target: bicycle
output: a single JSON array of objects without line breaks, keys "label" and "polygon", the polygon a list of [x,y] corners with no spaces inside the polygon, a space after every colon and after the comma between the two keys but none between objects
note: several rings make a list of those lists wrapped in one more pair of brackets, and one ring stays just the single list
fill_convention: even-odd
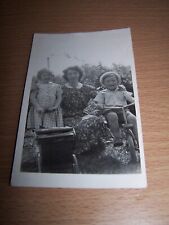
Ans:
[{"label": "bicycle", "polygon": [[120,113],[122,117],[122,122],[119,121],[119,123],[122,139],[123,141],[122,146],[124,149],[125,147],[127,151],[130,152],[131,156],[131,161],[134,162],[138,162],[139,158],[138,160],[139,150],[139,146],[136,139],[135,135],[133,133],[132,129],[133,125],[129,123],[128,124],[127,117],[127,109],[132,106],[136,104],[134,103],[132,103],[125,106],[106,107],[104,107],[103,114],[104,115],[109,112],[112,111],[117,113],[118,114]]}]

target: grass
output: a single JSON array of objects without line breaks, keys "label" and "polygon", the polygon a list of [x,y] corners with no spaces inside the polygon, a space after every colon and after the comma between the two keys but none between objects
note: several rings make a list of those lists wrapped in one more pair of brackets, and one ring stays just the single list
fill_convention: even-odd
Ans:
[{"label": "grass", "polygon": [[[130,163],[126,165],[123,165],[118,162],[111,157],[109,156],[103,156],[98,150],[94,150],[94,151],[84,153],[78,156],[77,156],[79,168],[80,168],[80,173],[87,174],[123,174],[136,173],[140,173],[140,164],[139,162],[135,163]],[[28,146],[24,146],[23,150],[21,166],[21,171],[26,172],[38,172],[38,168],[37,157],[34,144],[29,146],[27,145]],[[43,172],[58,173],[71,173],[73,172],[73,168],[72,166],[73,162],[63,164],[59,166],[55,165],[51,166],[52,170],[48,171],[49,169],[44,167]]]}]

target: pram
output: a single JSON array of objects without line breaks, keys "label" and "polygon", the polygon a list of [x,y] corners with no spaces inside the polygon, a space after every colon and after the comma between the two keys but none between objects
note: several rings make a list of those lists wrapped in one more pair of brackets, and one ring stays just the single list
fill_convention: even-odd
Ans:
[{"label": "pram", "polygon": [[73,151],[75,147],[75,130],[71,127],[55,127],[57,128],[44,129],[40,129],[35,131],[36,135],[36,147],[38,163],[38,172],[55,173],[79,173],[78,161],[77,160],[76,156],[73,152]]}]

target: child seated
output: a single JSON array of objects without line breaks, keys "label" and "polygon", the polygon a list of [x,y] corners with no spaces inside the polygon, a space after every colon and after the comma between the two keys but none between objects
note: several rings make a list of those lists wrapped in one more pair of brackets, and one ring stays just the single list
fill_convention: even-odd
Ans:
[{"label": "child seated", "polygon": [[38,72],[36,79],[36,82],[32,88],[30,95],[30,109],[28,115],[27,128],[33,128],[37,129],[42,128],[46,128],[59,127],[63,126],[62,114],[60,106],[62,91],[60,85],[54,83],[54,76],[50,71],[46,69],[43,69]]},{"label": "child seated", "polygon": [[[127,105],[127,102],[131,102],[130,103],[134,102],[134,99],[129,92],[127,92],[124,88],[120,86],[121,80],[117,73],[111,72],[105,72],[100,78],[100,82],[101,84],[105,89],[99,92],[97,95],[94,100],[97,104],[100,109],[106,109],[106,107],[125,106]],[[115,140],[114,139],[115,146],[122,145],[122,138],[120,133],[119,124],[119,112],[114,112],[110,110],[105,113],[106,118],[110,129],[114,136]],[[137,124],[136,119],[136,117],[128,110],[127,109],[126,114],[128,123],[131,123],[133,126],[133,132],[138,142]]]}]

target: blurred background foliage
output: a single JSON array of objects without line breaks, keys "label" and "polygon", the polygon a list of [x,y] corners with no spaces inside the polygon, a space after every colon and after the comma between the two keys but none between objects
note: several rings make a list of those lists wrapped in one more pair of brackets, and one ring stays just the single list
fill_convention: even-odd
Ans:
[{"label": "blurred background foliage", "polygon": [[[102,66],[102,62],[97,65],[83,64],[80,68],[83,70],[84,74],[81,80],[81,81],[83,84],[90,85],[96,88],[99,88],[100,86],[99,79],[102,74],[109,71],[113,71],[117,73],[121,78],[122,82],[122,84],[126,87],[127,91],[133,92],[132,75],[130,66],[126,66],[119,64],[112,64],[112,67],[107,67],[103,65]],[[66,82],[65,81],[62,77],[62,74],[55,74],[55,82],[62,85]],[[32,85],[33,87],[36,82],[37,81],[36,76],[33,76],[32,83]]]}]

